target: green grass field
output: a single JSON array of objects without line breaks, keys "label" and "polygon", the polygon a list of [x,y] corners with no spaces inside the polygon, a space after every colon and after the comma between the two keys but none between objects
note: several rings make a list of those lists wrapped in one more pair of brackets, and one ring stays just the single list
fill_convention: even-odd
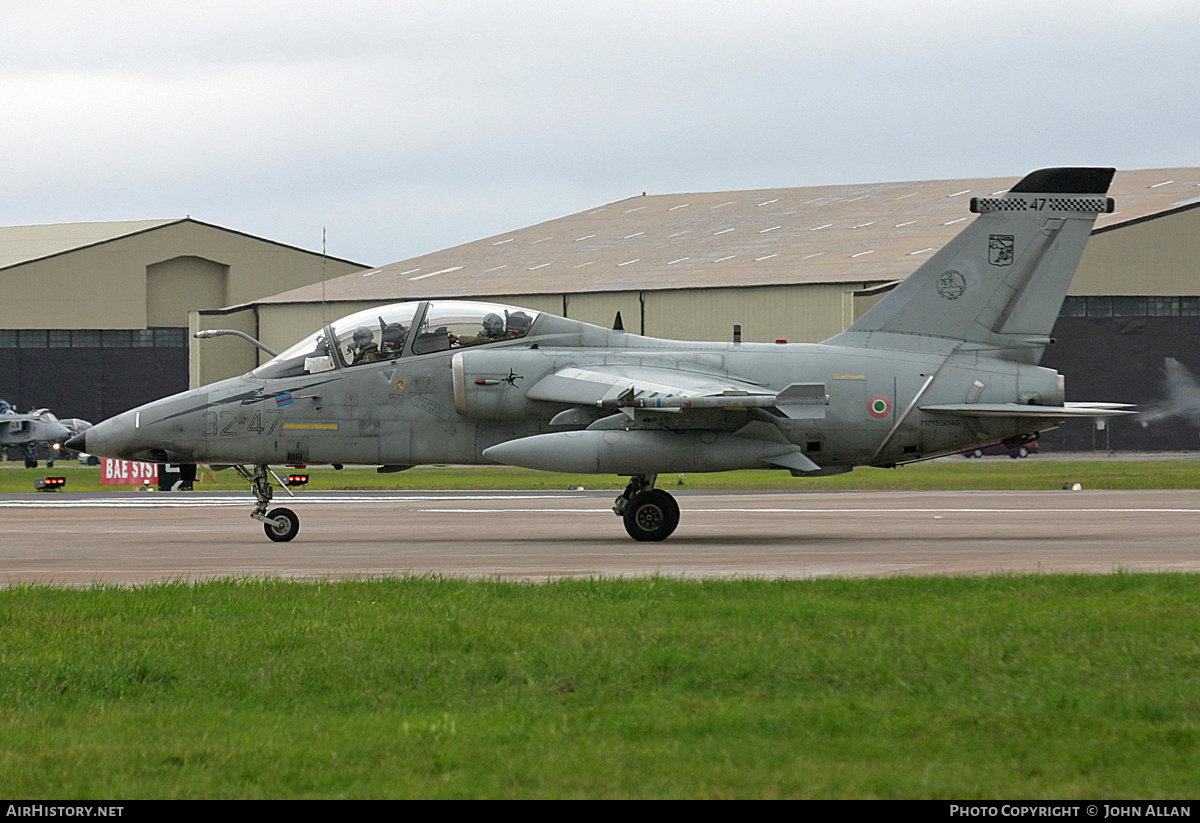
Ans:
[{"label": "green grass field", "polygon": [[120,589],[11,588],[0,592],[0,794],[26,798],[1050,798],[1195,798],[1200,781],[1200,577],[1176,574],[789,581],[577,580],[538,585],[415,579],[317,584],[233,581]]},{"label": "green grass field", "polygon": [[[575,580],[530,584],[424,578],[308,583],[273,580],[235,580],[129,588],[0,588],[0,795],[38,799],[235,798],[696,798],[1189,799],[1200,787],[1200,575],[1118,574],[789,581]],[[661,488],[1038,489],[1080,481],[1085,488],[1199,488],[1195,461],[1024,461],[963,459],[807,481],[774,471],[659,478]],[[395,474],[314,468],[311,488],[621,488],[622,478],[564,476],[501,468],[430,468]],[[26,491],[47,472],[0,465],[0,491]],[[62,465],[70,490],[100,489],[98,470]],[[244,490],[226,471],[217,489]]]}]

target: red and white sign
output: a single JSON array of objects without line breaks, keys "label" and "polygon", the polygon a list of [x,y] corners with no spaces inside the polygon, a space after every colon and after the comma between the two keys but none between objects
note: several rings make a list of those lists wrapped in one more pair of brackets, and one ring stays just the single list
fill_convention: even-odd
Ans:
[{"label": "red and white sign", "polygon": [[102,458],[101,481],[102,485],[153,485],[158,483],[158,464],[142,462]]}]

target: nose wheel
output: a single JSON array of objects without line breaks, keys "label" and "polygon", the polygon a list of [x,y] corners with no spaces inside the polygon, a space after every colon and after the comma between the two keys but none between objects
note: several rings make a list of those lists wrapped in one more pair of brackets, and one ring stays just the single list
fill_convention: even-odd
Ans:
[{"label": "nose wheel", "polygon": [[615,500],[613,512],[622,517],[626,531],[633,539],[642,542],[656,542],[664,540],[671,535],[678,525],[680,517],[680,510],[673,496],[664,491],[652,488],[657,475],[638,475],[633,477],[622,495]]},{"label": "nose wheel", "polygon": [[264,529],[268,538],[275,542],[286,542],[292,540],[299,531],[299,518],[291,509],[281,507],[275,509],[267,514],[264,523]]},{"label": "nose wheel", "polygon": [[286,486],[267,466],[259,464],[255,466],[252,473],[243,466],[234,466],[239,474],[250,483],[256,500],[256,505],[251,514],[251,518],[263,523],[265,533],[269,539],[275,542],[286,542],[292,540],[299,532],[299,518],[291,509],[280,507],[268,512],[267,510],[273,496],[273,489],[270,478],[274,477],[281,487],[291,495],[291,491]]}]

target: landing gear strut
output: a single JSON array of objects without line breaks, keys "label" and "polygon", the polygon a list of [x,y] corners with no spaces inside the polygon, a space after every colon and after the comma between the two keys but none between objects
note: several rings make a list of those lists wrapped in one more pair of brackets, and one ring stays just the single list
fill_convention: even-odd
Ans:
[{"label": "landing gear strut", "polygon": [[[290,509],[282,507],[266,512],[273,496],[273,489],[270,478],[275,474],[264,464],[255,465],[253,474],[243,466],[234,466],[239,474],[251,484],[256,501],[256,506],[251,514],[251,518],[263,523],[265,532],[269,539],[276,542],[286,542],[291,540],[299,533],[299,517]],[[291,494],[290,490],[275,476],[276,481]]]},{"label": "landing gear strut", "polygon": [[667,492],[653,488],[657,475],[633,475],[628,485],[621,495],[615,499],[613,512],[622,518],[627,532],[636,541],[662,541],[672,534],[679,522],[680,512],[675,499]]}]

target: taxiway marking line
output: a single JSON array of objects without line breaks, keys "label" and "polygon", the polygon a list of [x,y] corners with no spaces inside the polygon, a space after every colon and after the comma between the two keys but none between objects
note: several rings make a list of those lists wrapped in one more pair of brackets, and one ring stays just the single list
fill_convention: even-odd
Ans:
[{"label": "taxiway marking line", "polygon": [[[1200,514],[1200,508],[1118,507],[1035,508],[963,507],[905,508],[719,507],[697,507],[686,505],[681,508],[688,513],[875,514],[1061,514],[1081,513],[1112,514],[1140,513],[1159,514]],[[244,498],[188,499],[83,500],[32,500],[0,501],[0,508],[53,508],[60,509],[81,508],[180,508],[239,507],[253,504],[253,499],[248,496]],[[469,501],[551,501],[572,499],[571,494],[533,494],[529,495],[420,495],[274,498],[273,503],[281,505],[331,505],[353,503],[419,503]],[[542,509],[485,507],[422,509],[447,513],[504,513],[523,512],[570,513],[611,512],[611,504],[605,499],[598,499],[594,508],[546,508]]]},{"label": "taxiway marking line", "polygon": [[[1045,513],[1155,513],[1200,514],[1200,509],[1130,508],[1109,508],[1027,509],[967,508],[899,509],[889,508],[867,509],[765,508],[703,508],[681,507],[682,512],[693,513],[784,513],[807,514],[892,514],[907,513],[930,514],[959,513],[971,514],[1002,513],[1032,514]],[[610,505],[594,509],[511,509],[489,508],[465,509],[423,509],[420,511],[450,513],[511,513],[536,511],[548,513],[611,512]]]},{"label": "taxiway marking line", "polygon": [[[0,508],[142,508],[219,507],[253,505],[254,501],[251,496],[240,498],[196,499],[161,498],[128,500],[34,500],[0,501]],[[296,504],[327,504],[372,502],[389,503],[471,500],[545,500],[570,499],[570,494],[558,495],[514,495],[510,496],[482,495],[444,496],[422,495],[387,497],[378,496],[372,497],[359,496],[349,497],[307,497],[293,498],[277,496],[272,501],[281,505],[285,502]]]}]

